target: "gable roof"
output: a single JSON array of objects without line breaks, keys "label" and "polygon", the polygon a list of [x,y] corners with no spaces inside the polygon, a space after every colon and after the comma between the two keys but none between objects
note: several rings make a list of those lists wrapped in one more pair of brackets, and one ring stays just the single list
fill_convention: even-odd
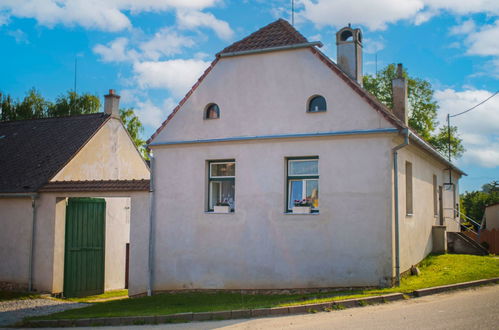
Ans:
[{"label": "gable roof", "polygon": [[326,65],[329,69],[335,73],[361,97],[375,110],[381,114],[386,120],[401,130],[408,129],[411,134],[412,140],[460,174],[466,174],[442,156],[438,151],[395,115],[387,106],[382,103],[339,68],[339,66],[314,46],[323,45],[319,42],[315,43],[311,43],[291,25],[285,19],[278,19],[278,20],[265,26],[239,41],[232,44],[216,54],[216,58],[162,124],[145,143],[149,144],[158,135],[171,120],[204,79],[217,63],[221,57],[254,53],[267,49],[272,50],[288,49],[294,46],[306,47]]},{"label": "gable roof", "polygon": [[103,113],[92,114],[64,117],[37,119],[4,122],[0,122],[0,193],[22,193],[35,192],[63,168],[103,125],[111,116]]},{"label": "gable roof", "polygon": [[263,27],[257,31],[227,47],[216,55],[220,55],[230,53],[271,48],[294,45],[308,43],[308,40],[284,19],[278,19],[278,20]]}]

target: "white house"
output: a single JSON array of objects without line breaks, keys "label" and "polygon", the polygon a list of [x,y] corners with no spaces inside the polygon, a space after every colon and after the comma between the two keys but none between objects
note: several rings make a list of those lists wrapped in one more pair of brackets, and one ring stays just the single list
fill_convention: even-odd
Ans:
[{"label": "white house", "polygon": [[110,91],[106,98],[105,113],[101,113],[66,117],[0,122],[0,289],[30,290],[68,296],[77,296],[101,293],[106,290],[123,289],[127,283],[127,267],[147,267],[147,261],[132,257],[141,247],[130,243],[130,237],[138,226],[147,226],[149,217],[149,168],[134,145],[119,117],[118,108],[119,96]]},{"label": "white house", "polygon": [[[362,88],[362,36],[360,30],[347,27],[337,33],[338,65],[319,51],[320,42],[309,42],[286,21],[279,19],[221,51],[206,71],[149,141],[154,157],[152,168],[153,180],[151,258],[151,269],[134,269],[136,282],[131,284],[131,294],[140,294],[149,289],[153,291],[193,289],[271,289],[367,286],[386,286],[433,250],[443,246],[446,230],[459,230],[453,209],[458,202],[458,180],[463,173],[407,126],[406,81],[401,77],[394,82],[395,111],[388,109]],[[308,208],[294,208],[295,200],[301,200]],[[146,237],[146,227],[140,237]]]}]

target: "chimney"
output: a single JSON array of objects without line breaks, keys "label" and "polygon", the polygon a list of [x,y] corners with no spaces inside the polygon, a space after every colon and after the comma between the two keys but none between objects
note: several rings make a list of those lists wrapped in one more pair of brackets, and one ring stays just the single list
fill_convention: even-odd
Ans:
[{"label": "chimney", "polygon": [[403,75],[403,67],[400,62],[397,67],[397,71],[396,76],[392,81],[392,88],[393,110],[394,114],[407,125],[408,123],[408,83],[407,79]]},{"label": "chimney", "polygon": [[354,80],[359,84],[362,85],[363,74],[362,71],[362,33],[360,29],[352,29],[350,23],[348,26],[343,28],[336,33],[337,57],[337,63],[341,70],[345,72],[348,76]]},{"label": "chimney", "polygon": [[110,88],[109,93],[109,94],[104,96],[105,98],[104,109],[104,113],[109,114],[114,117],[119,118],[120,118],[119,111],[119,102],[120,96],[116,94],[115,95],[115,90],[111,89]]}]

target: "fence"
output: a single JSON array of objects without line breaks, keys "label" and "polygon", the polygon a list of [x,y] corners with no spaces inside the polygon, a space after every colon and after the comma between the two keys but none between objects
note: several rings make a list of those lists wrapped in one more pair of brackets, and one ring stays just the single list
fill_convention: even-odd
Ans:
[{"label": "fence", "polygon": [[495,229],[491,229],[493,230],[481,230],[479,236],[479,238],[477,234],[468,231],[464,232],[464,234],[478,242],[478,237],[480,243],[485,242],[488,244],[488,249],[490,253],[495,254],[499,254],[499,230]]}]

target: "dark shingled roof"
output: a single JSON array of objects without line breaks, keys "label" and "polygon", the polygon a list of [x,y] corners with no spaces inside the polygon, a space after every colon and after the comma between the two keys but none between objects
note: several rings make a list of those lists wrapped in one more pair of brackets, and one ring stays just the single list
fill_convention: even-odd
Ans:
[{"label": "dark shingled roof", "polygon": [[43,186],[39,191],[42,192],[104,192],[131,191],[149,191],[150,180],[144,180],[106,180],[84,181],[58,181],[50,182]]},{"label": "dark shingled roof", "polygon": [[269,24],[241,40],[236,42],[222,50],[219,54],[244,51],[250,50],[263,49],[307,43],[307,39],[285,20],[281,19]]},{"label": "dark shingled roof", "polygon": [[101,113],[84,115],[5,122],[0,122],[0,193],[20,193],[35,192],[61,170],[111,116]]}]

